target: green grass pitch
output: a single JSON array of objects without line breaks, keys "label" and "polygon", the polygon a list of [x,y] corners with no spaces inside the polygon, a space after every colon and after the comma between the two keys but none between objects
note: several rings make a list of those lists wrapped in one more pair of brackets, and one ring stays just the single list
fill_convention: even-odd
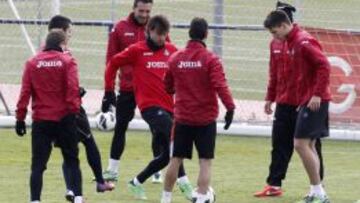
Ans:
[{"label": "green grass pitch", "polygon": [[[259,199],[252,197],[253,192],[262,188],[268,171],[271,139],[265,138],[234,137],[228,136],[219,136],[217,140],[216,158],[213,165],[213,172],[212,185],[216,191],[218,203],[289,203],[300,199],[309,190],[307,178],[296,153],[295,152],[289,170],[288,176],[284,184],[285,195],[281,198]],[[360,199],[360,142],[345,142],[325,141],[323,145],[326,168],[325,186],[333,203],[353,203],[356,199]],[[13,202],[27,202],[29,198],[29,189],[28,182],[30,170],[30,163],[31,153],[29,132],[24,138],[17,137],[12,129],[1,129],[0,134],[0,181],[0,202],[4,203]],[[84,195],[90,203],[140,203],[141,201],[134,200],[127,190],[126,183],[142,169],[151,157],[149,132],[128,131],[127,144],[120,168],[121,176],[116,188],[113,192],[102,194],[95,193],[95,185],[91,182],[92,174],[86,160],[83,146],[80,146],[81,152],[81,165],[83,176]],[[54,203],[65,202],[63,197],[65,189],[61,171],[62,159],[59,150],[54,149],[44,176],[44,183],[42,199],[47,203]],[[106,167],[112,133],[105,133],[94,131],[96,140],[101,152],[103,167]],[[150,203],[158,203],[162,189],[162,185],[154,185],[149,181],[144,184]],[[191,181],[195,183],[198,170],[197,163],[197,157],[191,161],[186,161],[185,166]],[[186,202],[177,188],[174,193],[174,203],[181,203]]]}]

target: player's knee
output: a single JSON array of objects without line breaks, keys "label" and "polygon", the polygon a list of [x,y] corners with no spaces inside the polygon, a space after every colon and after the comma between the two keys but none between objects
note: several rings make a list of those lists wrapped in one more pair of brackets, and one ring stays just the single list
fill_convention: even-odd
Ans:
[{"label": "player's knee", "polygon": [[41,174],[47,169],[46,165],[40,164],[32,164],[31,169],[32,174]]},{"label": "player's knee", "polygon": [[309,146],[304,143],[300,141],[296,140],[294,142],[294,149],[298,152],[300,153],[305,151],[308,147]]},{"label": "player's knee", "polygon": [[167,154],[163,153],[161,156],[161,163],[160,164],[162,168],[167,166],[169,164],[170,160],[170,156]]},{"label": "player's knee", "polygon": [[79,165],[79,160],[78,158],[73,156],[68,156],[70,157],[64,157],[64,164],[68,167],[72,168],[73,167],[78,167]]},{"label": "player's knee", "polygon": [[127,128],[129,123],[131,120],[120,118],[122,119],[117,119],[115,125],[115,135],[120,136],[118,135],[123,135]]}]

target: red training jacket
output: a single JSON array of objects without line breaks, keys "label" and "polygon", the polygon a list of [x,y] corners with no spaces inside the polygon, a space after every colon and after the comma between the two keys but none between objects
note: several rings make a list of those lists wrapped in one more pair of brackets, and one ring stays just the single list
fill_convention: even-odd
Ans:
[{"label": "red training jacket", "polygon": [[164,81],[166,89],[169,93],[175,93],[175,120],[181,123],[192,125],[206,125],[215,121],[218,116],[219,110],[217,96],[218,95],[225,106],[227,110],[235,110],[235,105],[228,86],[226,80],[222,64],[217,56],[206,49],[206,47],[201,41],[189,41],[185,49],[176,52],[169,60],[169,68]]},{"label": "red training jacket", "polygon": [[307,32],[303,30],[297,25],[295,23],[294,27],[287,37],[287,40],[289,52],[289,56],[288,69],[292,69],[297,71],[296,89],[296,93],[299,100],[299,104],[302,105],[306,104],[314,95],[322,98],[322,102],[331,100],[330,85],[330,64],[327,58],[322,51],[321,46],[318,41]]},{"label": "red training jacket", "polygon": [[289,53],[286,41],[282,41],[277,39],[273,39],[270,44],[270,54],[269,73],[269,77],[266,96],[264,100],[284,104],[298,106],[300,102],[295,93],[297,89],[297,85],[296,78],[297,80],[298,71],[288,65],[289,61]]},{"label": "red training jacket", "polygon": [[167,62],[170,55],[176,51],[176,47],[172,44],[167,42],[163,48],[154,52],[150,49],[145,41],[141,41],[128,47],[122,52],[114,56],[107,65],[105,73],[105,91],[113,91],[114,89],[117,70],[127,65],[131,65],[133,68],[133,79],[135,98],[141,112],[142,111],[147,108],[156,106],[161,107],[170,112],[173,112],[173,100],[172,96],[166,92],[163,82],[164,75],[168,69],[168,64]]},{"label": "red training jacket", "polygon": [[[135,43],[139,41],[145,40],[145,25],[140,25],[135,21],[133,12],[127,18],[119,21],[114,27],[109,36],[106,57],[106,65],[114,55],[122,51],[130,45]],[[121,74],[119,74],[119,82],[120,90],[125,91],[133,91],[132,76],[132,69],[130,65],[128,65],[121,68]]]},{"label": "red training jacket", "polygon": [[76,64],[75,59],[68,54],[56,51],[43,51],[27,61],[25,67],[22,80],[21,90],[17,105],[16,116],[17,120],[23,121],[25,119],[27,112],[27,107],[31,98],[33,111],[32,116],[34,121],[44,120],[51,121],[58,121],[69,113],[78,113],[79,111],[81,102],[79,94],[79,84],[77,64]]}]

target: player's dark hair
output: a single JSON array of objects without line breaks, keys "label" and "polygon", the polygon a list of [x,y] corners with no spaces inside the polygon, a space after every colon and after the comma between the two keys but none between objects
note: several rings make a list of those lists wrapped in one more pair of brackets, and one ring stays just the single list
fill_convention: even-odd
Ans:
[{"label": "player's dark hair", "polygon": [[133,7],[134,8],[136,8],[139,2],[141,2],[145,4],[149,3],[153,4],[153,0],[134,0]]},{"label": "player's dark hair", "polygon": [[168,20],[165,16],[161,15],[156,15],[152,17],[151,17],[147,25],[147,31],[154,30],[159,34],[165,34],[169,32],[170,28],[170,24]]},{"label": "player's dark hair", "polygon": [[291,22],[288,16],[284,11],[280,10],[277,10],[270,12],[266,18],[263,24],[265,28],[270,29],[275,27],[279,27],[282,23],[291,24]]},{"label": "player's dark hair", "polygon": [[294,20],[293,15],[294,12],[296,12],[296,8],[290,4],[284,2],[278,1],[276,5],[276,9],[279,10],[281,10],[285,12],[288,16],[291,22],[295,21]]},{"label": "player's dark hair", "polygon": [[57,15],[53,17],[52,17],[49,23],[48,28],[49,32],[52,29],[56,28],[61,29],[64,31],[65,31],[69,28],[72,23],[72,21],[67,17],[61,15]]},{"label": "player's dark hair", "polygon": [[46,41],[44,51],[55,50],[62,51],[61,46],[60,48],[61,43],[65,42],[66,38],[66,34],[64,31],[60,30],[54,30],[49,32],[46,38]]},{"label": "player's dark hair", "polygon": [[203,18],[196,17],[194,18],[193,18],[190,24],[189,37],[193,40],[203,40],[206,38],[208,30],[208,25],[207,21]]}]

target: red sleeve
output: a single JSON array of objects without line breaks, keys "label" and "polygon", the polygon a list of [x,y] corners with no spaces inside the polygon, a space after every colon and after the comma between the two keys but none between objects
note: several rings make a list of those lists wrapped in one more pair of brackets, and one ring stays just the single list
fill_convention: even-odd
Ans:
[{"label": "red sleeve", "polygon": [[170,68],[166,73],[164,79],[165,89],[168,94],[175,94],[174,83],[173,73],[172,72]]},{"label": "red sleeve", "polygon": [[274,102],[276,97],[276,93],[277,77],[277,71],[276,67],[277,67],[274,61],[273,56],[274,58],[271,47],[270,50],[270,54],[269,71],[269,77],[267,89],[267,93],[265,99],[266,101],[270,101]]},{"label": "red sleeve", "polygon": [[131,46],[127,48],[123,51],[113,56],[107,64],[105,72],[105,91],[114,91],[115,87],[116,74],[117,74],[118,69],[124,66],[125,65],[132,65],[136,60],[136,49],[132,44]]},{"label": "red sleeve", "polygon": [[27,112],[27,107],[29,103],[32,92],[31,83],[31,67],[30,62],[27,62],[25,66],[23,74],[22,79],[21,89],[19,97],[17,104],[16,115],[16,119],[20,121],[26,120],[25,119]]},{"label": "red sleeve", "polygon": [[110,33],[109,35],[107,47],[106,60],[106,64],[108,63],[113,56],[121,51],[122,51],[120,46],[121,40],[119,39],[118,30],[116,29],[116,25],[114,25],[114,27]]},{"label": "red sleeve", "polygon": [[327,58],[324,54],[321,49],[321,47],[317,42],[313,41],[303,41],[302,44],[302,48],[304,56],[312,65],[312,66],[315,70],[316,74],[316,78],[314,91],[314,95],[319,96],[323,95],[323,93],[327,91],[328,86],[330,82],[330,66],[329,62]]},{"label": "red sleeve", "polygon": [[67,64],[66,71],[66,102],[71,113],[79,113],[81,101],[79,93],[79,81],[77,64],[74,58],[71,58],[70,62]]},{"label": "red sleeve", "polygon": [[225,77],[225,73],[224,72],[223,67],[220,61],[216,56],[215,58],[214,58],[210,61],[209,66],[209,73],[210,79],[212,86],[217,92],[220,98],[220,99],[228,111],[229,110],[233,110],[235,109],[235,105]]},{"label": "red sleeve", "polygon": [[175,94],[174,83],[173,71],[174,65],[173,57],[170,57],[169,62],[169,68],[165,75],[164,80],[165,89],[168,94]]}]

